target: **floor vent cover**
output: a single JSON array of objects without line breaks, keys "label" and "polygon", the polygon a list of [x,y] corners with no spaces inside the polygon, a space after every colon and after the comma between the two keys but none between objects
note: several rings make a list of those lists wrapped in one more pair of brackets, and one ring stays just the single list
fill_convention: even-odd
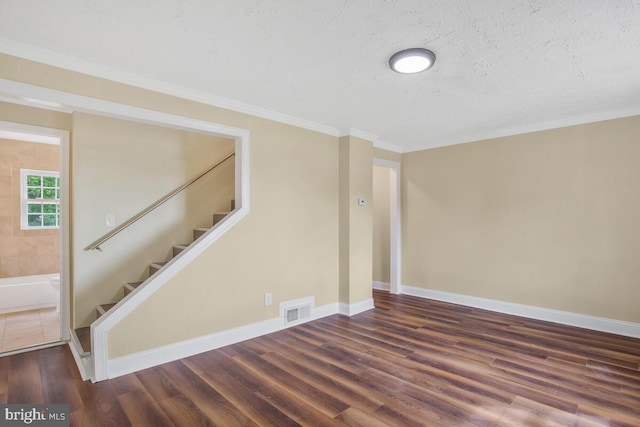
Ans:
[{"label": "floor vent cover", "polygon": [[314,302],[312,298],[306,298],[298,300],[285,302],[281,304],[280,309],[286,325],[299,323],[311,317],[311,312]]},{"label": "floor vent cover", "polygon": [[286,324],[287,324],[301,320],[303,320],[310,317],[310,305],[300,307],[290,308],[286,310]]},{"label": "floor vent cover", "polygon": [[294,322],[295,321],[299,320],[300,316],[298,308],[294,308],[292,309],[288,309],[286,312],[286,323]]}]

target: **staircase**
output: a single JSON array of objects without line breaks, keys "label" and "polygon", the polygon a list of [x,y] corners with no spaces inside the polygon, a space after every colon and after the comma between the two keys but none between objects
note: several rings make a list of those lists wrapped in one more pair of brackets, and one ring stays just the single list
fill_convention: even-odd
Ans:
[{"label": "staircase", "polygon": [[[212,227],[199,227],[193,229],[193,239],[191,243],[177,244],[173,245],[172,250],[172,257],[176,257],[180,253],[186,249],[214,226],[228,215],[235,209],[235,200],[231,200],[230,207],[230,211],[226,212],[217,212],[213,214]],[[145,281],[137,282],[129,282],[124,284],[123,288],[124,294],[123,299],[126,299],[128,295],[140,286],[143,286],[151,277],[162,269],[169,261],[161,261],[149,264],[148,269],[148,276]],[[75,336],[76,342],[80,344],[83,352],[80,356],[85,357],[90,356],[92,351],[91,346],[91,335],[90,326],[78,328],[72,331]],[[96,309],[97,318],[103,315],[113,308],[118,302],[98,305]]]}]

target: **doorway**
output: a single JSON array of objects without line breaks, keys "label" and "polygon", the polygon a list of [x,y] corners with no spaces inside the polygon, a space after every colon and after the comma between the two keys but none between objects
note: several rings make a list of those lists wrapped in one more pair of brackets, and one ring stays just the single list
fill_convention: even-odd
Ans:
[{"label": "doorway", "polygon": [[68,269],[64,267],[68,263],[67,214],[67,173],[68,133],[60,130],[6,122],[0,122],[0,225],[0,355],[8,354],[56,344],[68,338],[69,298],[62,298],[68,294]]},{"label": "doorway", "polygon": [[401,258],[400,239],[400,163],[381,159],[374,159],[373,175],[373,289],[385,290],[395,294],[401,293],[400,272],[400,262]]}]

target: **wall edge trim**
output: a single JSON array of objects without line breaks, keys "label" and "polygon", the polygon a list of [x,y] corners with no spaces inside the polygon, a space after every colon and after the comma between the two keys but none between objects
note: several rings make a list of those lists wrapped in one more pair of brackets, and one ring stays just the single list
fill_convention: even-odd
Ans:
[{"label": "wall edge trim", "polygon": [[408,295],[472,307],[517,316],[556,323],[636,338],[640,338],[640,323],[636,323],[588,315],[508,302],[441,291],[403,285],[401,293]]},{"label": "wall edge trim", "polygon": [[277,317],[234,328],[154,348],[115,358],[109,359],[107,371],[109,379],[114,378],[141,370],[198,354],[243,341],[272,333],[327,316],[338,314],[338,303],[313,308],[309,319],[291,326],[285,326],[284,317]]},{"label": "wall edge trim", "polygon": [[388,291],[390,290],[390,282],[374,281],[372,283],[372,288],[377,290]]},{"label": "wall edge trim", "polygon": [[192,89],[109,67],[39,48],[13,41],[0,37],[0,52],[5,54],[51,66],[135,87],[216,107],[282,123],[336,137],[339,135],[339,130],[331,126],[235,100],[207,93],[201,93]]},{"label": "wall edge trim", "polygon": [[75,361],[82,380],[84,381],[88,380],[92,380],[93,376],[93,361],[92,357],[82,356],[82,350],[77,342],[72,338],[67,344],[70,350]]},{"label": "wall edge trim", "polygon": [[594,123],[605,121],[625,118],[640,115],[640,106],[632,107],[589,114],[536,123],[510,127],[492,131],[451,138],[443,138],[436,142],[431,142],[405,147],[401,153],[409,153],[443,147],[476,142],[500,138],[527,134],[537,132]]},{"label": "wall edge trim", "polygon": [[346,303],[339,303],[339,313],[344,315],[351,316],[370,310],[374,308],[374,301],[372,297],[361,301],[350,304]]}]

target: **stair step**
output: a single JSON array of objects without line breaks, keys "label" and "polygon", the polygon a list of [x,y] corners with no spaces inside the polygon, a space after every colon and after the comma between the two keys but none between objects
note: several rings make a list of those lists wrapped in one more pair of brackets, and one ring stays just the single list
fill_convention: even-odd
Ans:
[{"label": "stair step", "polygon": [[172,246],[174,247],[172,248],[173,252],[173,257],[177,256],[177,255],[189,246],[189,244],[177,244]]},{"label": "stair step", "polygon": [[125,283],[124,288],[124,296],[126,296],[135,290],[138,286],[142,284],[144,282],[128,282],[130,283]]},{"label": "stair step", "polygon": [[[88,325],[87,327],[77,328],[73,331],[84,353],[91,353],[91,330]],[[118,303],[109,303],[96,306],[96,312],[98,318],[114,307]],[[128,295],[144,282],[129,282],[124,284],[124,297]],[[165,261],[163,262],[156,262],[149,264],[149,276],[151,276],[169,262]],[[224,219],[230,212],[217,212],[213,214],[213,226]],[[198,239],[210,229],[209,227],[194,228],[193,235],[194,240]],[[190,244],[177,244],[172,247],[174,257],[187,248]],[[230,200],[230,211],[232,211],[236,209],[235,199]]]},{"label": "stair step", "polygon": [[117,304],[115,303],[108,303],[110,304],[106,304],[98,305],[96,308],[97,316],[98,318],[104,314],[109,310]]},{"label": "stair step", "polygon": [[157,262],[149,264],[149,276],[151,276],[157,272],[159,270],[165,265],[169,262],[167,261],[163,262]]},{"label": "stair step", "polygon": [[87,353],[91,353],[92,350],[91,345],[91,340],[90,327],[88,326],[74,329],[74,332],[82,348],[83,352]]},{"label": "stair step", "polygon": [[205,227],[200,227],[198,228],[194,228],[193,235],[194,242],[196,240],[208,231],[211,228]]},{"label": "stair step", "polygon": [[219,222],[227,216],[230,212],[217,212],[213,214],[213,225],[217,224]]}]

